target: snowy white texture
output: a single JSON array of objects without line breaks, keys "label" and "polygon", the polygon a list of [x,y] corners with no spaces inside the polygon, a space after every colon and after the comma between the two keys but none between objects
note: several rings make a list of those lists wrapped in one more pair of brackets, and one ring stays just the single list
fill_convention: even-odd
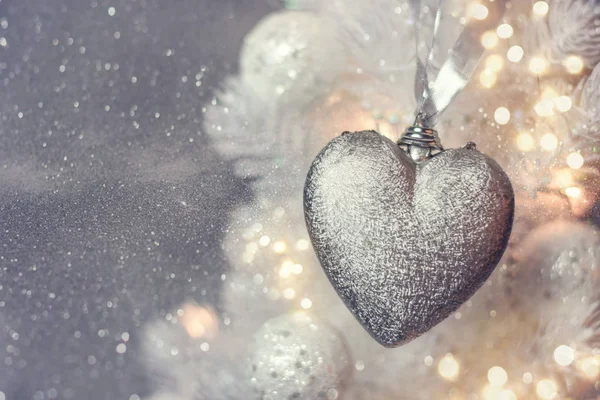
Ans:
[{"label": "snowy white texture", "polygon": [[346,58],[342,47],[335,37],[333,28],[329,22],[314,13],[295,11],[281,11],[265,16],[246,37],[240,55],[240,75],[243,82],[253,89],[259,99],[270,104],[280,105],[292,102],[294,107],[303,107],[323,93],[345,67]]},{"label": "snowy white texture", "polygon": [[595,0],[551,0],[548,15],[544,17],[534,17],[535,28],[538,42],[541,48],[547,55],[552,62],[561,63],[567,56],[574,55],[581,57],[585,65],[592,67],[600,61],[600,13],[600,5]]},{"label": "snowy white texture", "polygon": [[325,323],[305,313],[294,313],[280,316],[267,321],[255,334],[247,362],[247,372],[258,398],[266,400],[298,400],[333,399],[341,397],[351,375],[351,358],[347,345],[339,334]]}]

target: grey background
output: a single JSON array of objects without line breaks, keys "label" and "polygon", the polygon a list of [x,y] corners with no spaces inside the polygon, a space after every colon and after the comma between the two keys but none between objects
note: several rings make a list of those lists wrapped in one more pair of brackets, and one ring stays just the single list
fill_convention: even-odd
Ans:
[{"label": "grey background", "polygon": [[[0,36],[7,46],[0,46],[0,389],[7,399],[54,398],[95,399],[127,399],[132,393],[144,397],[156,383],[144,372],[138,346],[139,326],[166,313],[188,298],[219,307],[220,275],[229,269],[220,245],[231,209],[253,198],[248,183],[234,176],[230,165],[216,155],[202,131],[203,107],[226,74],[234,72],[243,35],[266,13],[275,8],[266,2],[237,0],[0,0]],[[114,351],[126,331],[131,336],[124,355]],[[109,16],[108,7],[115,7],[115,16]]]}]

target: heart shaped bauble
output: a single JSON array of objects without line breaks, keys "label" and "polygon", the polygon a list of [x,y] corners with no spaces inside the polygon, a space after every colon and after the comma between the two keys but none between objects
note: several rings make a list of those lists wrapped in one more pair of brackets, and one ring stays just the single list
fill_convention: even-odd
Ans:
[{"label": "heart shaped bauble", "polygon": [[307,177],[304,192],[305,218],[314,249],[328,278],[343,301],[366,330],[381,344],[388,347],[398,346],[419,336],[444,319],[472,296],[491,274],[506,248],[512,225],[514,206],[514,197],[509,179],[498,164],[471,146],[444,151],[417,164],[395,143],[373,131],[344,134],[331,141],[314,160]]}]

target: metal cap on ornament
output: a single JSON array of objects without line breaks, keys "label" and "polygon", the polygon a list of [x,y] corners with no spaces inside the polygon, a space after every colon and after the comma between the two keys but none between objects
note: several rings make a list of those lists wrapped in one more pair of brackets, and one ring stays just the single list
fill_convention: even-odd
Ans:
[{"label": "metal cap on ornament", "polygon": [[409,126],[405,131],[397,143],[399,147],[407,153],[415,163],[423,162],[444,151],[440,141],[436,130],[424,127],[421,121],[420,114],[416,120],[413,126]]}]

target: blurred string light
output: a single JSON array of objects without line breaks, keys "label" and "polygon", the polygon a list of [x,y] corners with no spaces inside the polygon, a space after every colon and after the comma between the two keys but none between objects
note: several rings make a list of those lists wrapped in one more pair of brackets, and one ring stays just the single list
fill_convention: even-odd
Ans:
[{"label": "blurred string light", "polygon": [[572,107],[572,101],[570,97],[568,96],[558,96],[554,101],[554,103],[558,111],[563,112],[569,111]]},{"label": "blurred string light", "polygon": [[536,57],[532,57],[529,63],[529,70],[533,73],[537,75],[543,74],[546,71],[547,67],[547,62],[544,58],[537,56]]},{"label": "blurred string light", "polygon": [[193,303],[186,303],[178,312],[180,322],[190,337],[196,339],[202,338],[213,339],[217,336],[219,328],[218,320],[215,314],[211,309],[203,307]]},{"label": "blurred string light", "polygon": [[536,392],[539,398],[545,400],[552,400],[557,399],[558,393],[558,388],[555,382],[549,379],[545,379],[538,382],[536,386]]},{"label": "blurred string light", "polygon": [[479,77],[480,84],[485,88],[490,88],[494,86],[497,80],[497,76],[495,72],[489,68],[485,68],[481,73]]},{"label": "blurred string light", "polygon": [[503,68],[504,64],[504,62],[501,56],[497,54],[492,54],[486,59],[485,64],[486,69],[488,69],[494,72],[498,72]]},{"label": "blurred string light", "polygon": [[550,133],[546,133],[541,137],[540,144],[543,150],[548,151],[553,151],[557,149],[558,145],[558,139],[555,134]]},{"label": "blurred string light", "polygon": [[578,361],[577,368],[588,378],[593,380],[597,378],[600,374],[600,360],[596,357],[587,357]]},{"label": "blurred string light", "polygon": [[535,112],[541,117],[545,117],[552,116],[554,113],[554,102],[549,99],[545,99],[547,100],[542,100],[535,105],[534,108]]},{"label": "blurred string light", "polygon": [[490,385],[497,387],[500,387],[506,384],[508,380],[508,375],[505,369],[499,366],[494,366],[489,369],[487,375]]},{"label": "blurred string light", "polygon": [[285,252],[287,248],[286,243],[282,241],[278,241],[274,243],[273,247],[273,251],[278,254],[281,254]]},{"label": "blurred string light", "polygon": [[481,40],[481,44],[487,49],[492,49],[496,47],[498,45],[499,39],[495,31],[487,31],[482,35]]},{"label": "blurred string light", "polygon": [[458,362],[451,353],[449,353],[441,359],[438,364],[438,372],[441,377],[447,380],[451,381],[455,381],[458,377],[460,371],[460,367]]},{"label": "blurred string light", "polygon": [[468,14],[469,16],[478,20],[484,20],[489,15],[489,11],[487,7],[484,5],[480,3],[471,3],[468,8]]},{"label": "blurred string light", "polygon": [[572,152],[567,156],[567,160],[566,161],[568,166],[573,169],[578,169],[582,167],[584,163],[584,160],[581,154],[577,152]]},{"label": "blurred string light", "polygon": [[569,346],[565,345],[559,345],[555,350],[553,355],[555,360],[559,365],[564,366],[568,366],[574,361],[575,357],[575,353],[573,349]]},{"label": "blurred string light", "polygon": [[517,45],[510,47],[507,53],[507,56],[508,60],[514,63],[521,61],[524,55],[524,51],[522,47]]},{"label": "blurred string light", "polygon": [[488,385],[484,387],[482,392],[483,400],[517,400],[518,398],[512,390],[499,388],[492,385]]},{"label": "blurred string light", "polygon": [[514,32],[513,28],[510,24],[504,23],[500,25],[499,25],[496,31],[498,37],[503,39],[507,39],[513,36]]},{"label": "blurred string light", "polygon": [[568,73],[573,74],[577,74],[581,73],[584,67],[584,65],[583,61],[580,57],[573,55],[566,58],[563,63]]},{"label": "blurred string light", "polygon": [[304,239],[301,239],[296,242],[296,248],[301,251],[304,251],[308,249],[309,248],[309,244],[308,240]]},{"label": "blurred string light", "polygon": [[580,197],[582,192],[580,188],[575,186],[573,187],[569,187],[565,189],[565,193],[568,197],[572,198],[576,198]]},{"label": "blurred string light", "polygon": [[502,125],[506,125],[510,120],[511,115],[509,110],[505,107],[499,107],[499,108],[495,110],[494,117],[495,121],[499,124]]},{"label": "blurred string light", "polygon": [[312,306],[312,301],[308,298],[304,298],[303,300],[302,298],[301,304],[300,302],[302,308],[305,309],[310,309]]},{"label": "blurred string light", "polygon": [[533,13],[537,16],[542,17],[547,15],[549,11],[549,6],[547,2],[545,1],[538,1],[534,3],[533,8]]},{"label": "blurred string light", "polygon": [[520,151],[527,152],[532,151],[535,147],[535,142],[533,136],[529,133],[525,132],[517,134],[516,143],[517,147]]}]

